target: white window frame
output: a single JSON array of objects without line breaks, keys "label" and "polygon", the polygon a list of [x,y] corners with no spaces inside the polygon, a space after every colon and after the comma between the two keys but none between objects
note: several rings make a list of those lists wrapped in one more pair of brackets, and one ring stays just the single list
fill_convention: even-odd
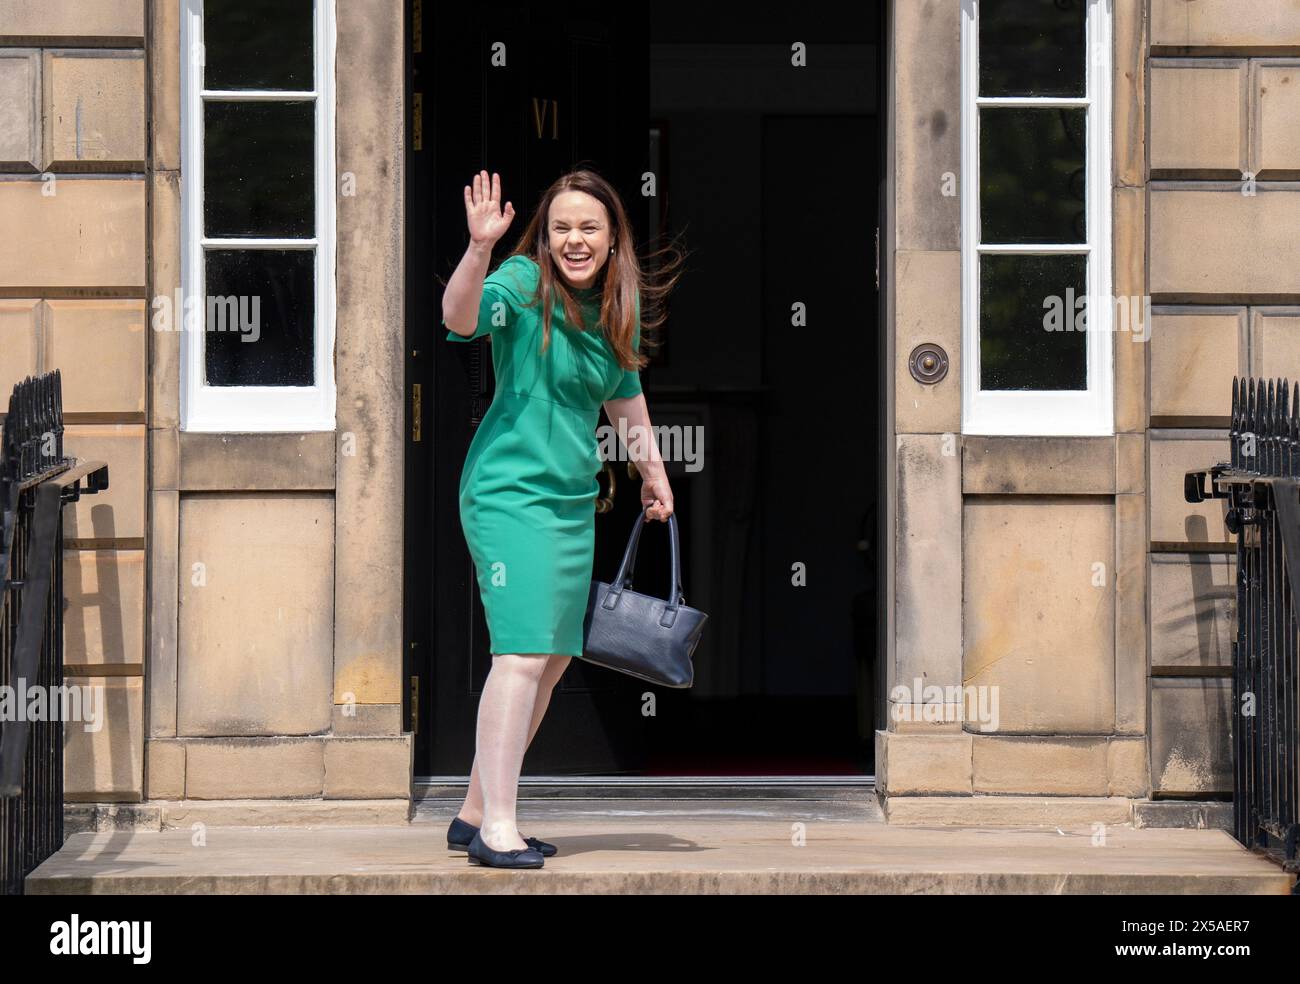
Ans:
[{"label": "white window frame", "polygon": [[[964,179],[962,199],[963,433],[990,435],[1108,435],[1114,432],[1113,380],[1112,209],[1111,115],[1112,85],[1112,0],[1088,0],[1086,19],[1086,84],[1083,98],[979,96],[978,26],[979,0],[962,0],[962,163]],[[1035,391],[981,390],[980,385],[979,256],[1017,254],[1082,254],[1087,256],[1087,390],[1076,391]],[[1073,107],[1086,109],[1086,204],[1087,244],[984,244],[980,238],[979,108],[986,106],[1050,108]],[[1093,297],[1107,300],[1099,306],[1092,302]],[[1075,312],[1065,312],[1071,324]]]},{"label": "white window frame", "polygon": [[[182,297],[193,300],[193,322],[174,311],[175,326],[186,326],[181,333],[180,421],[182,430],[213,432],[267,432],[330,431],[336,428],[336,398],[334,360],[336,322],[335,107],[334,69],[336,40],[335,0],[315,0],[313,19],[314,84],[312,90],[207,90],[203,88],[203,0],[181,0],[182,130]],[[311,100],[315,105],[315,237],[300,239],[244,238],[206,238],[203,225],[203,104],[207,98],[253,101]],[[205,383],[203,334],[206,314],[204,252],[220,248],[261,249],[304,248],[315,252],[313,354],[314,386],[210,386]]]}]

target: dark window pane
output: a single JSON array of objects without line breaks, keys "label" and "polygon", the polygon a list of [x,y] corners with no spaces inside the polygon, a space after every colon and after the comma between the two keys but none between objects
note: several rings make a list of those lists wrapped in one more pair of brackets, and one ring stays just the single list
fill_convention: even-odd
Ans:
[{"label": "dark window pane", "polygon": [[310,249],[296,250],[210,250],[206,252],[205,369],[208,386],[262,385],[313,386],[315,252]]},{"label": "dark window pane", "polygon": [[[1086,322],[1085,306],[1079,302],[1086,292],[1086,256],[1080,255],[986,255],[980,257],[980,387],[985,390],[1086,390],[1086,332],[1079,330]],[[1048,330],[1044,318],[1052,311],[1060,314],[1055,323],[1070,330]]]},{"label": "dark window pane", "polygon": [[1081,97],[1086,94],[1086,19],[1085,0],[979,0],[979,26],[980,96],[1054,96]]},{"label": "dark window pane", "polygon": [[210,237],[310,237],[314,235],[314,106],[312,102],[215,102],[204,103],[204,214],[205,234]]},{"label": "dark window pane", "polygon": [[277,89],[314,90],[313,29],[313,0],[204,0],[204,25],[205,87],[209,89]]},{"label": "dark window pane", "polygon": [[1085,148],[1086,144],[1086,117],[1083,109],[984,108],[980,112],[980,190],[982,243],[1081,243],[1087,241]]}]

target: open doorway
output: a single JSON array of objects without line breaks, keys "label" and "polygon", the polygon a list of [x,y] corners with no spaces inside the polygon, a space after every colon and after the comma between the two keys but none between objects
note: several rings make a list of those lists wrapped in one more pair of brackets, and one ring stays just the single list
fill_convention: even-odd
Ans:
[{"label": "open doorway", "polygon": [[[883,456],[877,435],[882,403],[875,246],[882,153],[879,9],[812,3],[771,16],[660,2],[639,11],[594,4],[502,9],[485,25],[463,11],[412,1],[409,104],[416,138],[408,155],[408,440],[406,574],[408,722],[416,722],[416,777],[464,778],[472,761],[478,694],[490,666],[487,630],[456,508],[456,489],[467,446],[492,396],[490,341],[444,346],[438,316],[442,285],[466,246],[461,188],[480,167],[499,172],[520,217],[498,247],[508,252],[541,192],[562,170],[581,162],[597,168],[620,189],[642,242],[677,234],[692,256],[674,298],[662,348],[641,377],[675,496],[687,603],[710,613],[690,691],[661,690],[574,660],[524,761],[523,777],[871,777],[877,721],[878,493]],[[598,515],[594,577],[611,579],[638,511],[639,483],[628,478],[625,462],[613,462],[613,509]],[[643,533],[634,586],[666,595],[669,578],[666,529],[653,523]]]}]

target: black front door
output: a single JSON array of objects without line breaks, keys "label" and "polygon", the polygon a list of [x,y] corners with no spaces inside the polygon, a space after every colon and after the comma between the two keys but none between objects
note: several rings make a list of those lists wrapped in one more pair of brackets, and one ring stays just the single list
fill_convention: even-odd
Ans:
[{"label": "black front door", "polygon": [[[446,344],[440,309],[442,288],[467,247],[462,189],[481,168],[502,175],[503,197],[512,201],[518,216],[499,244],[494,267],[514,246],[544,191],[562,172],[580,163],[598,170],[620,191],[639,235],[645,234],[649,203],[640,191],[649,156],[646,16],[631,16],[608,3],[495,7],[487,18],[468,5],[436,4],[421,3],[418,50],[412,52],[412,115],[419,112],[420,147],[409,154],[408,382],[419,387],[419,432],[408,440],[407,572],[408,704],[415,698],[418,719],[416,775],[467,775],[473,759],[478,696],[491,665],[488,630],[458,515],[457,488],[467,447],[491,400],[494,386],[489,339],[463,345]],[[637,718],[623,709],[635,706],[643,689],[628,679],[574,661],[554,695],[546,720],[524,762],[527,774],[596,774],[622,771],[639,758]],[[620,550],[640,493],[624,473],[616,477],[613,510],[597,516],[597,568],[603,571],[612,543]]]},{"label": "black front door", "polygon": [[[619,187],[642,247],[659,233],[680,235],[691,256],[671,303],[662,345],[641,377],[675,497],[687,603],[710,613],[691,690],[664,690],[573,660],[524,761],[523,776],[870,776],[877,714],[881,476],[889,418],[879,412],[888,376],[873,273],[881,170],[881,7],[811,0],[778,9],[658,2],[634,13],[611,4],[498,9],[488,18],[424,1],[410,83],[421,142],[409,155],[408,384],[421,393],[408,446],[406,593],[409,699],[418,694],[416,776],[467,776],[473,759],[478,697],[490,666],[488,633],[457,510],[457,490],[466,450],[493,394],[490,341],[453,346],[440,325],[441,290],[466,246],[462,188],[480,168],[498,172],[518,215],[499,252],[511,250],[540,194],[565,168],[585,162]],[[613,508],[596,516],[595,577],[611,580],[639,505],[639,483],[616,461],[600,485],[614,483]],[[666,529],[652,522],[643,534],[633,586],[662,598],[668,591]]]}]

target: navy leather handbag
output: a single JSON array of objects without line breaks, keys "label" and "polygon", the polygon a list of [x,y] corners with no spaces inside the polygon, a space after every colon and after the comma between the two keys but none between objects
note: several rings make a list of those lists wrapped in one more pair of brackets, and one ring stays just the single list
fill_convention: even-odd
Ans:
[{"label": "navy leather handbag", "polygon": [[645,513],[647,507],[643,507],[628,541],[620,567],[612,583],[592,580],[584,628],[584,660],[659,685],[672,688],[690,688],[693,683],[693,653],[701,637],[708,615],[686,605],[681,584],[679,540],[675,514],[669,516],[672,581],[668,598],[664,599],[633,591],[631,585],[637,547],[642,529],[646,524]]}]

